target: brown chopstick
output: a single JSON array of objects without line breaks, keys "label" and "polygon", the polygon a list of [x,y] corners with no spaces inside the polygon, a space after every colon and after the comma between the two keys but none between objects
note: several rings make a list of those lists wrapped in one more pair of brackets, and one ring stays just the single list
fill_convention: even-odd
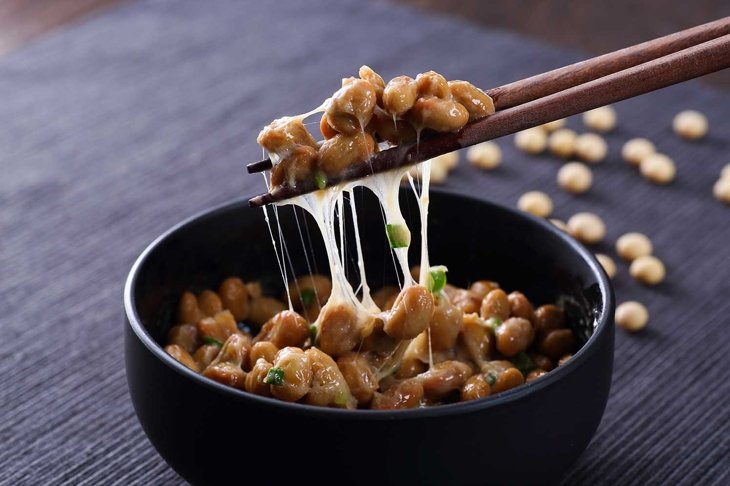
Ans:
[{"label": "brown chopstick", "polygon": [[[719,37],[730,33],[730,16],[721,19],[616,51],[498,87],[485,91],[493,98],[496,110],[501,110],[519,105],[629,68]],[[271,169],[272,165],[269,158],[246,165],[248,173],[256,173]]]},{"label": "brown chopstick", "polygon": [[[369,175],[413,164],[475,144],[546,123],[552,120],[569,116],[646,93],[713,72],[730,67],[730,34],[654,60],[499,112],[469,124],[458,132],[445,134],[417,143],[401,145],[375,154],[367,161],[351,166],[337,177],[328,179],[328,185],[359,179]],[[312,182],[300,184],[297,188],[281,185],[270,192],[251,198],[248,202],[253,208],[317,190]]]},{"label": "brown chopstick", "polygon": [[730,33],[730,16],[717,20],[603,55],[517,81],[485,91],[493,98],[496,110],[509,108],[606,76],[720,37]]}]

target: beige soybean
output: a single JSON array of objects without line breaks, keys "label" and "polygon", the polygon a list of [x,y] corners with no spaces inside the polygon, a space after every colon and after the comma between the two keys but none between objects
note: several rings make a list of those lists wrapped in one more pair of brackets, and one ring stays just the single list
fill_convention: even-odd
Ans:
[{"label": "beige soybean", "polygon": [[585,133],[578,136],[575,141],[575,154],[578,158],[587,162],[597,163],[605,159],[608,149],[606,142],[601,136],[593,133]]},{"label": "beige soybean", "polygon": [[677,114],[673,120],[673,129],[676,134],[682,138],[688,140],[695,140],[703,138],[707,133],[709,126],[707,119],[701,112],[694,110],[686,110]]},{"label": "beige soybean", "polygon": [[522,195],[519,199],[517,204],[518,208],[539,217],[547,217],[553,212],[553,204],[551,198],[546,194],[540,191],[531,191]]},{"label": "beige soybean", "polygon": [[463,81],[456,80],[447,82],[452,97],[467,110],[469,114],[469,120],[475,120],[495,113],[495,108],[492,98],[481,90],[470,83]]},{"label": "beige soybean", "polygon": [[515,135],[514,142],[517,148],[529,154],[536,155],[542,153],[545,149],[547,145],[547,136],[544,130],[538,127],[536,128],[532,128],[519,132]]},{"label": "beige soybean", "polygon": [[634,138],[625,143],[622,148],[622,158],[629,164],[638,167],[642,160],[655,153],[656,153],[656,147],[651,141],[645,138]]},{"label": "beige soybean", "polygon": [[633,332],[639,331],[645,327],[648,321],[649,316],[648,311],[644,305],[635,301],[628,301],[617,306],[615,316],[616,324],[620,327],[628,331]]},{"label": "beige soybean", "polygon": [[575,143],[578,135],[573,130],[566,128],[562,128],[551,133],[548,139],[548,147],[551,153],[562,158],[567,158],[572,156],[575,151]]},{"label": "beige soybean", "polygon": [[490,170],[494,169],[500,165],[502,158],[502,153],[500,147],[494,142],[489,141],[487,142],[479,143],[469,148],[466,155],[467,161],[472,165],[483,170]]},{"label": "beige soybean", "polygon": [[438,132],[449,132],[457,130],[463,127],[469,120],[469,112],[460,104],[450,99],[444,99],[432,96],[418,98],[414,104],[413,108],[407,113],[407,120],[417,129],[429,128]]},{"label": "beige soybean", "polygon": [[[454,169],[459,164],[459,156],[458,152],[450,152],[452,153],[443,154],[431,159],[430,183],[438,185],[442,184],[445,182],[450,171]],[[420,177],[421,172],[417,166],[413,166],[409,171],[409,173],[414,179]],[[402,181],[407,182],[408,178],[404,176]]]},{"label": "beige soybean", "polygon": [[594,255],[604,269],[608,277],[612,279],[616,273],[616,267],[615,263],[611,257],[607,255],[601,253]]},{"label": "beige soybean", "polygon": [[583,115],[583,121],[586,126],[591,129],[603,133],[611,131],[616,126],[616,111],[610,106],[604,106],[585,112]]},{"label": "beige soybean", "polygon": [[386,111],[390,114],[398,116],[402,116],[412,108],[418,96],[418,89],[415,80],[407,76],[398,76],[387,83],[384,88],[382,96],[383,105]]},{"label": "beige soybean", "polygon": [[444,154],[438,156],[432,159],[432,165],[436,164],[441,165],[449,171],[454,169],[458,166],[459,160],[459,152],[455,151]]},{"label": "beige soybean", "polygon": [[438,185],[442,184],[446,181],[449,171],[446,165],[442,163],[432,163],[430,177],[430,182]]},{"label": "beige soybean", "polygon": [[567,121],[563,118],[546,123],[540,126],[543,129],[548,132],[553,132],[564,127]]},{"label": "beige soybean", "polygon": [[650,239],[644,234],[636,232],[630,232],[619,237],[616,242],[616,250],[619,256],[624,260],[630,262],[640,257],[644,256],[651,255],[653,251],[653,245]]},{"label": "beige soybean", "polygon": [[590,189],[593,179],[591,169],[584,164],[577,162],[569,162],[560,168],[557,175],[557,182],[559,186],[566,191],[575,194],[581,194],[586,192]]},{"label": "beige soybean", "polygon": [[729,163],[725,165],[721,171],[720,176],[720,178],[730,178],[730,163]]},{"label": "beige soybean", "polygon": [[676,168],[673,160],[664,154],[659,153],[655,153],[643,159],[639,164],[641,175],[651,182],[662,185],[668,184],[674,180],[676,175]]},{"label": "beige soybean", "polygon": [[601,218],[593,213],[585,212],[574,214],[567,222],[568,230],[573,237],[586,244],[595,244],[603,240],[605,236],[606,230],[605,224]]},{"label": "beige soybean", "polygon": [[730,204],[730,176],[721,178],[713,185],[713,193],[716,199],[720,201],[725,203]]},{"label": "beige soybean", "polygon": [[664,264],[656,257],[650,255],[637,258],[631,264],[629,270],[631,276],[639,282],[646,285],[656,285],[663,281],[666,274],[666,270]]}]

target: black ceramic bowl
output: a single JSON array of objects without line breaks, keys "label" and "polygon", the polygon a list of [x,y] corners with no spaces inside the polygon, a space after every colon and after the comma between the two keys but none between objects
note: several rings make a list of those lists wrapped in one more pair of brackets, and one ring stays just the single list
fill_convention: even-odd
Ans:
[{"label": "black ceramic bowl", "polygon": [[[126,371],[132,401],[143,428],[158,452],[178,473],[193,484],[247,483],[251,477],[261,478],[256,484],[293,484],[308,478],[323,484],[555,484],[586,447],[601,420],[610,387],[614,339],[614,297],[607,277],[590,252],[547,222],[495,204],[440,191],[432,191],[429,222],[431,263],[447,265],[449,282],[464,285],[476,279],[498,280],[507,290],[520,289],[538,306],[565,295],[574,332],[583,345],[569,362],[540,379],[494,397],[430,408],[394,411],[336,410],[283,402],[238,391],[195,374],[164,353],[162,346],[179,295],[186,289],[215,288],[224,277],[237,274],[248,280],[260,279],[266,289],[279,295],[283,287],[261,209],[250,209],[243,200],[198,215],[166,232],[146,249],[131,269],[125,288],[126,328]],[[383,232],[383,220],[373,199],[365,196],[360,205],[360,223],[369,280],[374,287],[390,278],[381,269],[393,267]],[[308,272],[291,208],[280,212],[297,274]],[[402,194],[404,213],[411,227],[418,227],[417,210],[412,194]],[[313,248],[323,247],[312,229]],[[326,261],[321,254],[316,257],[322,270]]]}]

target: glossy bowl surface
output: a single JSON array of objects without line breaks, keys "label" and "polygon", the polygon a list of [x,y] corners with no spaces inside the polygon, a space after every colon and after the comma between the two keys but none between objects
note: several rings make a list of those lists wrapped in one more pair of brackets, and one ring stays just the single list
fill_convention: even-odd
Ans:
[{"label": "glossy bowl surface", "polygon": [[[165,232],[142,253],[129,273],[124,298],[126,314],[125,355],[129,391],[142,428],[163,458],[182,476],[193,484],[217,484],[257,477],[265,484],[281,484],[311,478],[323,484],[548,484],[557,482],[588,444],[602,418],[611,382],[614,336],[614,296],[605,273],[589,251],[549,223],[513,209],[469,197],[432,190],[429,221],[431,263],[447,265],[449,281],[461,286],[478,279],[497,280],[507,290],[521,290],[537,305],[565,299],[575,336],[584,344],[571,360],[541,379],[493,397],[437,407],[401,411],[337,410],[283,402],[232,389],[193,373],[164,352],[161,346],[173,319],[176,302],[183,291],[213,288],[226,276],[238,275],[247,280],[260,280],[266,291],[279,294],[283,287],[271,241],[261,210],[249,208],[245,199],[201,213]],[[371,288],[393,282],[393,264],[384,234],[380,210],[372,195],[357,195],[361,237]],[[311,250],[307,256],[326,274],[323,246],[312,221],[300,212],[295,220],[291,208],[278,209],[296,275],[308,273],[302,242]],[[419,227],[417,206],[410,191],[401,191],[403,213],[412,229]],[[415,229],[412,250],[420,246]]]}]

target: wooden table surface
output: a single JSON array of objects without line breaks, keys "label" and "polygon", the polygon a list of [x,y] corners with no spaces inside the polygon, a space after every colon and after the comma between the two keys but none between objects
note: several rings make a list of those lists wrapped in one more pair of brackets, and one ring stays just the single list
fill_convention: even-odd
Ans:
[{"label": "wooden table surface", "polygon": [[123,0],[1,0],[0,5],[0,56],[20,47],[38,36],[81,20],[85,17],[101,11],[121,2]]},{"label": "wooden table surface", "polygon": [[[712,20],[730,15],[730,3],[726,0],[695,0],[689,9],[685,0],[614,0],[610,9],[601,0],[553,0],[549,2],[534,0],[485,1],[475,0],[463,0],[457,3],[450,0],[388,0],[393,3],[400,3],[457,16],[479,23],[512,30],[546,40],[559,45],[583,49],[596,54],[604,53]],[[34,38],[101,12],[108,7],[130,0],[3,0],[0,4],[0,55],[18,48]],[[702,78],[704,82],[730,91],[730,70]]]}]

